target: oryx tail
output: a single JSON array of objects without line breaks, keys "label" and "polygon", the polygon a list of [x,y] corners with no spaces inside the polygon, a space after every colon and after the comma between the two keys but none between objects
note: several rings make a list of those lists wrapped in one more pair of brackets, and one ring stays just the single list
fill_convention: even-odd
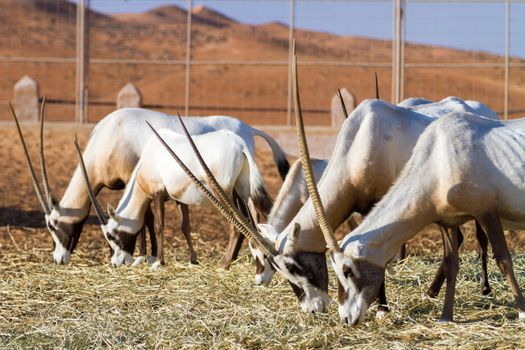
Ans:
[{"label": "oryx tail", "polygon": [[[246,147],[243,153],[247,161],[248,167],[244,167],[241,173],[241,177],[245,179],[249,179],[249,192],[255,206],[261,213],[267,216],[272,208],[273,202],[264,185],[262,177],[257,166],[253,157]],[[287,166],[288,164],[287,160],[286,162]]]},{"label": "oryx tail", "polygon": [[264,132],[260,130],[253,128],[253,134],[262,138],[267,142],[270,147],[272,151],[273,158],[277,166],[279,174],[282,180],[285,179],[290,167],[289,163],[286,157],[286,155],[282,149],[278,144],[271,136]]}]

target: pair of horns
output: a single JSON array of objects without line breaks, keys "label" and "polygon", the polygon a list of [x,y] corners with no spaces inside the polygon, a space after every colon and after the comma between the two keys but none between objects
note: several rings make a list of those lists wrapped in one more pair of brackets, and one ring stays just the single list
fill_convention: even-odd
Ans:
[{"label": "pair of horns", "polygon": [[46,215],[50,215],[52,208],[52,204],[51,199],[53,195],[50,190],[44,154],[44,139],[43,135],[44,123],[44,116],[46,97],[44,96],[41,103],[40,114],[40,147],[39,151],[42,181],[43,183],[43,190],[38,181],[27,147],[20,125],[18,118],[11,102],[9,104],[10,109],[15,121],[19,137],[23,146],[24,152],[28,165],[34,189],[43,210]]},{"label": "pair of horns", "polygon": [[318,221],[329,250],[335,251],[339,251],[340,248],[331,228],[327,221],[327,217],[319,195],[313,175],[308,148],[306,140],[299,93],[297,67],[297,58],[295,44],[295,38],[293,41],[292,53],[293,57],[292,66],[292,85],[294,101],[294,106],[296,121],[298,143],[300,148],[301,160],[302,167],[304,172],[308,190],[316,215]]},{"label": "pair of horns", "polygon": [[[342,90],[338,89],[338,95],[343,113],[344,113],[345,118],[347,118],[349,114],[348,113],[344,100],[342,96],[341,91]],[[379,89],[378,82],[377,72],[374,72],[375,76],[375,85],[376,99],[380,99],[379,93]]]},{"label": "pair of horns", "polygon": [[261,236],[255,226],[253,220],[250,224],[239,210],[235,207],[219,184],[202,157],[196,146],[183,121],[179,114],[177,113],[178,118],[182,126],[184,133],[190,144],[198,160],[206,175],[208,184],[217,195],[216,198],[198,179],[157,132],[150,123],[146,121],[147,124],[164,147],[177,163],[222,215],[231,223],[246,237],[250,240],[267,256],[275,256],[277,253],[273,245]]}]

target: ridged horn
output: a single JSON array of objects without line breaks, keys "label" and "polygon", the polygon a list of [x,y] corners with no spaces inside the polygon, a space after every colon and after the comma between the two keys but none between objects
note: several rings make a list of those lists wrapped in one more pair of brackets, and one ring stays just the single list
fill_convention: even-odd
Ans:
[{"label": "ridged horn", "polygon": [[178,112],[177,114],[178,118],[182,126],[183,131],[191,146],[197,158],[207,177],[209,184],[212,189],[217,195],[222,202],[225,207],[231,212],[239,223],[243,225],[246,229],[250,230],[252,227],[236,206],[234,206],[212,173],[202,157],[196,146],[183,121]]},{"label": "ridged horn", "polygon": [[375,76],[375,83],[376,95],[376,99],[380,99],[379,92],[378,79],[377,72],[374,72]]},{"label": "ridged horn", "polygon": [[342,110],[344,114],[345,118],[348,118],[348,114],[344,100],[342,96],[341,91],[342,90],[338,89],[338,95],[341,105]]},{"label": "ridged horn", "polygon": [[107,225],[107,219],[101,207],[91,186],[88,176],[83,158],[78,141],[77,135],[75,135],[74,143],[78,154],[80,167],[81,167],[82,174],[87,186],[88,192],[89,197],[95,209],[99,222],[103,225]]},{"label": "ridged horn", "polygon": [[31,177],[34,189],[43,210],[46,215],[48,215],[52,212],[48,206],[47,198],[44,198],[42,190],[40,186],[36,177],[35,171],[29,155],[26,143],[21,130],[20,124],[15,111],[13,107],[11,102],[9,102],[10,109],[15,121],[19,137],[21,141],[26,159],[27,161]]},{"label": "ridged horn", "polygon": [[340,248],[331,228],[327,221],[327,217],[320,198],[313,175],[308,148],[306,141],[299,94],[298,87],[297,60],[295,45],[295,40],[294,38],[292,50],[293,55],[292,68],[292,83],[297,132],[298,143],[300,148],[301,157],[301,161],[306,181],[309,194],[313,204],[317,219],[328,247],[331,250],[339,252]]},{"label": "ridged horn", "polygon": [[42,178],[44,194],[45,195],[45,199],[48,205],[48,207],[51,211],[52,208],[50,200],[51,193],[48,179],[46,166],[44,154],[44,138],[43,134],[44,128],[44,116],[46,100],[46,96],[44,95],[42,100],[40,112],[40,162]]},{"label": "ridged horn", "polygon": [[268,245],[259,235],[255,230],[248,229],[238,221],[236,219],[232,212],[227,209],[197,178],[193,173],[182,161],[177,155],[158,133],[149,122],[146,121],[147,124],[157,138],[177,163],[190,178],[194,183],[204,194],[222,215],[231,223],[246,237],[254,242],[265,255],[270,256],[276,255],[276,252],[273,246]]}]

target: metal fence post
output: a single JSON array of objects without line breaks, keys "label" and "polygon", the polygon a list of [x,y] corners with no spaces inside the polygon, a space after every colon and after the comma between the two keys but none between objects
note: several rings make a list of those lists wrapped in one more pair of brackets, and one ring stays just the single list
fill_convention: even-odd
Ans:
[{"label": "metal fence post", "polygon": [[404,66],[405,44],[405,0],[393,0],[393,28],[392,51],[392,103],[398,104],[403,99],[404,93]]},{"label": "metal fence post", "polygon": [[86,110],[88,94],[88,72],[89,58],[88,41],[89,43],[88,27],[86,23],[86,8],[89,8],[89,0],[78,0],[77,5],[76,28],[76,103],[75,120],[80,123],[85,123],[87,120],[87,115]]},{"label": "metal fence post", "polygon": [[295,0],[290,0],[290,4],[289,27],[289,47],[288,68],[288,72],[287,105],[287,114],[286,125],[291,127],[291,116],[292,94],[292,83],[291,79],[292,79],[291,75],[292,67],[292,45],[294,32],[295,12]]},{"label": "metal fence post", "polygon": [[191,38],[192,16],[192,0],[188,0],[187,18],[186,49],[186,60],[185,65],[186,63],[185,84],[185,113],[184,111],[185,116],[189,116],[190,98],[190,85],[191,79],[190,81],[191,69]]},{"label": "metal fence post", "polygon": [[509,78],[510,56],[510,1],[506,0],[505,3],[505,56],[504,79],[504,120],[508,120],[509,98]]}]

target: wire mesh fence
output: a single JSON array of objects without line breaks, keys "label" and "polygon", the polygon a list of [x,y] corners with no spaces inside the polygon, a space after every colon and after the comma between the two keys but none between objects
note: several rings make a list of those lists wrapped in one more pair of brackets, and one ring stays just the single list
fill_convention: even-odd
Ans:
[{"label": "wire mesh fence", "polygon": [[[270,0],[266,1],[116,0],[23,0],[0,0],[0,67],[3,77],[0,81],[0,101],[5,102],[13,98],[13,86],[25,74],[39,82],[41,94],[46,94],[49,102],[48,117],[52,120],[96,122],[116,108],[116,94],[130,81],[142,92],[144,107],[172,113],[177,111],[191,115],[227,114],[255,124],[287,125],[291,123],[290,56],[292,38],[296,36],[305,116],[308,124],[330,125],[330,102],[338,87],[346,87],[358,101],[375,96],[374,73],[378,73],[381,98],[396,102],[410,95],[436,100],[451,95],[483,101],[502,116],[514,117],[525,114],[525,54],[522,40],[525,29],[525,4],[521,1],[410,1],[398,0],[368,1],[338,0],[326,1]],[[6,107],[2,107],[1,119],[9,118]]]}]

